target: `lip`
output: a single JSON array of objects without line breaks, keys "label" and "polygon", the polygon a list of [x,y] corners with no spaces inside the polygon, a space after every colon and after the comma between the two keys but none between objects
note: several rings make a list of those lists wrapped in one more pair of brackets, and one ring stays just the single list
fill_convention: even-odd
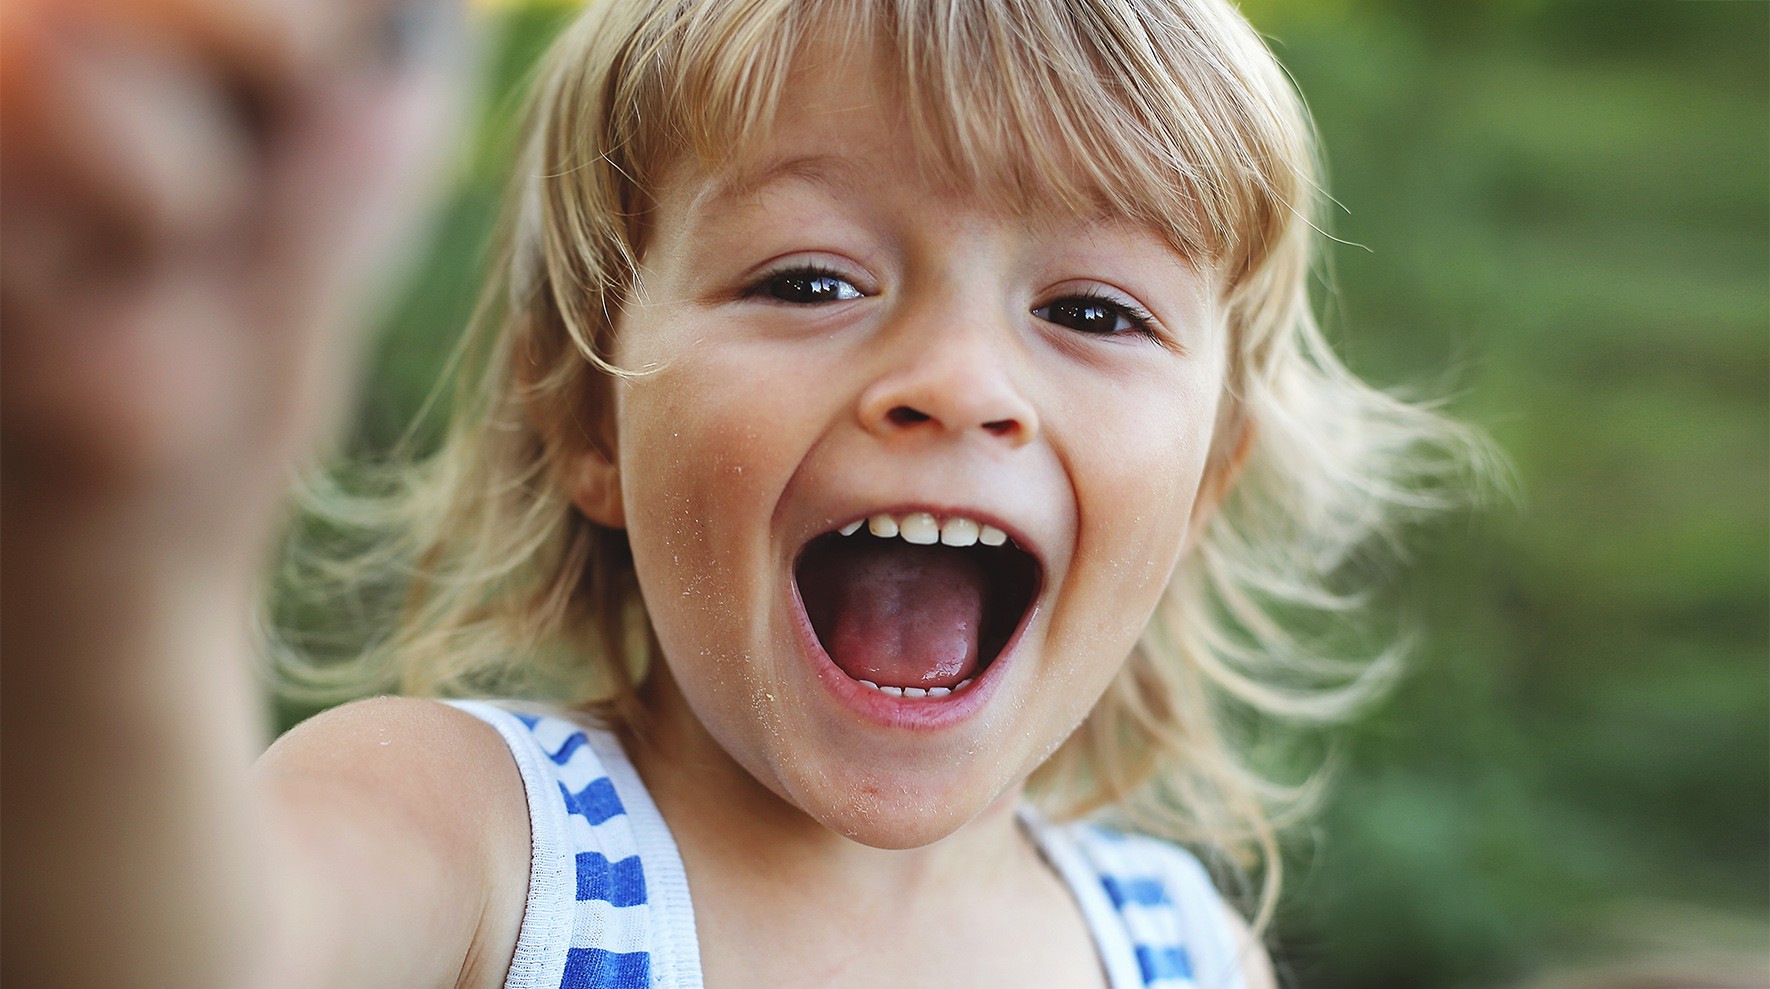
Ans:
[{"label": "lip", "polygon": [[862,720],[887,729],[936,732],[968,721],[987,705],[1004,680],[1006,671],[1015,665],[1024,636],[1039,613],[1045,577],[1041,563],[1040,581],[1024,614],[1000,652],[965,691],[938,700],[893,697],[862,685],[842,671],[825,651],[812,626],[795,578],[788,576],[795,621],[795,634],[813,675],[840,705]]}]

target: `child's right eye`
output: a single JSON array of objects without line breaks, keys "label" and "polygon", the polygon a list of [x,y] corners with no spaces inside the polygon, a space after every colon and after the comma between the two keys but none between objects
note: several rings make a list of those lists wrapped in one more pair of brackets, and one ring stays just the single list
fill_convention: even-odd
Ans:
[{"label": "child's right eye", "polygon": [[821,268],[802,268],[772,274],[759,281],[747,294],[752,297],[761,297],[794,304],[816,304],[862,298],[862,294],[853,284],[837,273]]}]

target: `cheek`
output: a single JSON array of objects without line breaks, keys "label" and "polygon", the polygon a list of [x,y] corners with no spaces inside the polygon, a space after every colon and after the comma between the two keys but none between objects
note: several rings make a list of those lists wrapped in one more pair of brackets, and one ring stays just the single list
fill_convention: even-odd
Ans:
[{"label": "cheek", "polygon": [[1097,440],[1078,445],[1071,466],[1076,482],[1079,523],[1077,551],[1078,591],[1084,597],[1070,613],[1084,617],[1083,626],[1068,630],[1101,645],[1129,648],[1143,628],[1179,560],[1213,436],[1218,387],[1215,380],[1202,375],[1186,389],[1152,389],[1135,397],[1121,392],[1110,411],[1094,418]]},{"label": "cheek", "polygon": [[736,348],[704,348],[680,354],[653,373],[622,383],[617,409],[622,492],[627,512],[629,535],[644,591],[653,602],[672,601],[672,607],[719,608],[722,618],[755,607],[762,599],[755,576],[771,565],[770,516],[802,453],[804,411],[786,398],[805,394],[794,385],[779,385],[778,370]]},{"label": "cheek", "polygon": [[[623,500],[626,506],[630,541],[642,573],[702,579],[680,571],[716,572],[727,568],[734,547],[728,540],[737,531],[728,516],[735,507],[747,503],[745,487],[756,483],[748,452],[758,435],[739,409],[731,408],[718,384],[697,367],[679,364],[623,385],[619,416],[618,442]],[[661,561],[685,566],[656,566]]]}]

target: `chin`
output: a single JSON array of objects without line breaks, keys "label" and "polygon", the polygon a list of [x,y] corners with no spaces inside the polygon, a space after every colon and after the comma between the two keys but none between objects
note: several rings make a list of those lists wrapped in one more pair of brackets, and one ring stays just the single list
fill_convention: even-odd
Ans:
[{"label": "chin", "polygon": [[[796,796],[788,796],[789,802],[831,832],[870,847],[896,850],[918,848],[936,843],[959,831],[996,803],[1001,794],[1014,788],[1010,784],[975,778],[974,774],[954,774],[963,767],[949,766],[936,781],[887,771],[862,775],[835,769],[806,780]],[[844,785],[832,790],[830,781],[847,777]]]},{"label": "chin", "polygon": [[884,850],[903,850],[919,848],[934,844],[952,835],[969,823],[983,808],[939,806],[883,797],[876,800],[855,801],[833,808],[826,814],[813,814],[814,818],[827,829],[857,843]]}]

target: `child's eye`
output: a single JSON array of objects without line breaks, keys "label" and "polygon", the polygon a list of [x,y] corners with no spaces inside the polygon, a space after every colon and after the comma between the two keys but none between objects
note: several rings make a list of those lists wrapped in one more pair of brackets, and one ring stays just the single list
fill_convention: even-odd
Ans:
[{"label": "child's eye", "polygon": [[1113,336],[1131,333],[1149,336],[1155,335],[1151,325],[1154,316],[1139,307],[1096,295],[1084,294],[1057,299],[1031,311],[1033,315],[1043,320],[1091,335]]},{"label": "child's eye", "polygon": [[776,273],[765,277],[746,293],[753,297],[764,297],[788,303],[806,305],[857,299],[863,295],[854,285],[837,273],[821,268],[803,268]]}]

